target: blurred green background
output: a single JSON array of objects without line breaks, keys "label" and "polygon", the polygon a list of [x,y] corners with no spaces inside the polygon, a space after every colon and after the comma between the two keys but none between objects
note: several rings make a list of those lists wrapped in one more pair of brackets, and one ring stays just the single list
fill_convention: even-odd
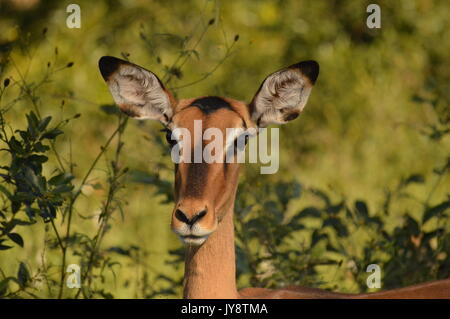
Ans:
[{"label": "blurred green background", "polygon": [[[382,29],[368,29],[366,7],[371,1],[307,1],[300,0],[228,1],[199,0],[179,1],[77,1],[81,8],[81,29],[71,29],[66,26],[66,6],[74,1],[2,0],[0,6],[1,81],[9,77],[12,83],[3,94],[1,108],[15,102],[4,116],[12,130],[26,127],[25,115],[34,108],[17,82],[39,83],[49,69],[56,71],[36,91],[42,116],[52,115],[55,121],[80,113],[81,117],[69,123],[54,144],[65,166],[73,164],[74,186],[78,188],[85,173],[117,125],[117,116],[111,113],[112,98],[98,70],[97,63],[102,55],[111,55],[127,59],[152,71],[180,98],[214,95],[232,97],[249,103],[264,77],[276,70],[302,60],[314,59],[320,63],[321,71],[306,108],[300,118],[280,128],[280,171],[274,176],[260,175],[258,165],[249,165],[242,169],[237,231],[240,235],[252,227],[261,230],[238,238],[239,287],[256,284],[272,287],[292,282],[351,292],[364,291],[365,266],[374,261],[386,265],[404,252],[388,250],[374,241],[384,230],[391,235],[406,227],[405,216],[409,216],[417,225],[406,238],[404,249],[412,251],[400,263],[408,263],[421,274],[414,276],[409,267],[392,266],[381,269],[396,269],[399,279],[386,282],[386,288],[450,276],[448,205],[439,211],[440,215],[426,223],[421,218],[431,208],[448,201],[450,179],[448,174],[450,101],[449,25],[450,5],[447,0],[377,1],[381,8]],[[158,123],[129,121],[122,137],[124,144],[119,164],[130,169],[117,196],[123,205],[111,217],[101,248],[101,256],[107,263],[99,264],[94,277],[95,297],[137,298],[152,297],[180,297],[183,265],[179,260],[183,246],[170,230],[170,204],[171,165],[167,150],[161,144],[162,134]],[[55,235],[50,225],[37,218],[37,224],[19,229],[25,246],[0,251],[0,276],[15,276],[22,261],[32,277],[28,288],[18,289],[18,296],[28,289],[37,297],[57,297],[61,253],[54,243]],[[108,164],[115,156],[112,148],[99,161],[78,199],[73,218],[73,232],[92,237],[98,228],[98,219],[108,188]],[[328,238],[322,247],[313,237],[314,230],[320,232],[329,213],[329,207],[339,202],[338,213],[347,231]],[[290,225],[300,213],[311,207],[318,209],[296,227],[288,228],[289,238],[277,244],[263,242],[258,234],[277,230],[278,224]],[[259,197],[275,196],[271,201],[286,211],[271,223],[246,225],[247,219],[272,221],[266,206],[256,207]],[[441,228],[427,247],[409,245],[422,235]],[[68,248],[67,264],[79,263],[83,250],[75,245]],[[309,256],[336,261],[304,268],[299,264]],[[293,274],[280,279],[273,275],[287,259]],[[55,157],[51,153],[43,171],[49,174],[59,169]],[[357,221],[360,211],[380,221],[381,226]],[[58,212],[54,225],[64,234],[65,224]],[[293,194],[285,202],[282,197],[291,186]],[[1,152],[0,162],[4,165],[11,159]],[[74,291],[65,288],[64,297],[74,297]],[[271,256],[272,270],[261,256]],[[407,183],[407,192],[392,195]],[[447,169],[440,175],[432,171],[443,167]],[[11,283],[8,292],[15,292],[17,284]],[[379,252],[367,258],[367,249]],[[241,216],[242,211],[250,211],[250,215]]]}]

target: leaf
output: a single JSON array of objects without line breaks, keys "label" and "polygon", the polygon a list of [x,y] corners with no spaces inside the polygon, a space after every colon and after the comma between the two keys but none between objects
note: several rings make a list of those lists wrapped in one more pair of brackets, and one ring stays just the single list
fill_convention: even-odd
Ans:
[{"label": "leaf", "polygon": [[43,153],[49,150],[50,148],[46,145],[42,144],[41,142],[37,142],[34,146],[34,150],[39,153]]},{"label": "leaf", "polygon": [[54,190],[53,188],[53,193],[64,193],[69,192],[73,189],[73,185],[62,184],[64,185],[62,185],[57,186]]},{"label": "leaf", "polygon": [[339,237],[344,237],[348,236],[349,233],[348,232],[347,226],[344,225],[341,220],[335,217],[330,217],[323,223],[323,227],[328,226],[330,226],[335,229]]},{"label": "leaf", "polygon": [[13,136],[13,138],[12,136],[9,142],[9,145],[12,151],[17,153],[22,154],[23,152],[22,144]]},{"label": "leaf", "polygon": [[425,181],[425,179],[423,175],[417,174],[413,174],[409,176],[404,182],[405,185],[408,185],[412,183],[424,183]]},{"label": "leaf", "polygon": [[447,210],[449,207],[450,209],[450,199],[446,201],[430,208],[426,210],[423,216],[422,221],[424,223],[425,223],[430,219],[435,216],[440,214]]},{"label": "leaf", "polygon": [[54,139],[58,136],[64,133],[62,130],[56,128],[49,131],[48,131],[42,135],[41,139]]},{"label": "leaf", "polygon": [[42,164],[48,161],[48,157],[43,155],[38,155],[34,154],[30,156],[29,155],[28,160]]},{"label": "leaf", "polygon": [[10,199],[12,198],[12,194],[2,185],[0,185],[0,192],[1,192],[6,195],[7,198]]},{"label": "leaf", "polygon": [[303,218],[311,217],[316,218],[320,218],[321,216],[321,211],[318,209],[314,207],[306,207],[293,217],[291,221],[296,222]]},{"label": "leaf", "polygon": [[30,113],[26,115],[28,124],[28,131],[32,137],[35,137],[37,134],[37,128],[39,124],[39,121],[37,117],[33,111],[30,112]]},{"label": "leaf", "polygon": [[41,132],[43,132],[47,127],[52,118],[51,116],[48,116],[46,117],[42,120],[40,122],[38,126],[38,130]]},{"label": "leaf", "polygon": [[338,213],[345,207],[344,202],[341,202],[341,203],[334,205],[330,205],[327,207],[326,207],[325,211],[330,214],[336,215]]},{"label": "leaf", "polygon": [[15,233],[10,233],[6,235],[11,239],[11,240],[17,244],[22,247],[24,247],[24,243],[23,239],[19,234]]},{"label": "leaf", "polygon": [[355,202],[355,208],[357,213],[363,215],[364,218],[366,219],[369,215],[367,204],[364,201],[358,200],[356,201]]},{"label": "leaf", "polygon": [[314,230],[312,235],[311,242],[311,248],[315,246],[317,243],[323,239],[329,240],[328,239],[328,235],[324,233],[319,233],[318,229]]},{"label": "leaf", "polygon": [[24,226],[32,225],[36,223],[36,221],[25,221],[18,219],[14,219],[10,222],[15,226],[15,225]]},{"label": "leaf", "polygon": [[66,184],[72,180],[75,177],[69,173],[62,173],[52,177],[48,182],[49,184],[54,186],[62,184]]},{"label": "leaf", "polygon": [[114,252],[116,253],[125,256],[130,256],[130,250],[128,250],[118,246],[114,246],[109,248],[106,250],[110,252]]},{"label": "leaf", "polygon": [[26,266],[23,262],[20,262],[20,263],[17,275],[19,286],[22,288],[24,288],[30,279],[30,275]]}]

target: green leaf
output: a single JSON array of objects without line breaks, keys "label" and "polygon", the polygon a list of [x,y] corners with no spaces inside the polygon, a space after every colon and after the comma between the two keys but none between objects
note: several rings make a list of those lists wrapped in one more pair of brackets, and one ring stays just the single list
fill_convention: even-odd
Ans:
[{"label": "green leaf", "polygon": [[12,136],[9,142],[9,145],[12,151],[17,153],[22,154],[23,152],[22,144],[13,136],[13,138]]},{"label": "green leaf", "polygon": [[330,226],[335,229],[339,237],[344,237],[348,236],[349,233],[348,232],[347,226],[344,225],[341,220],[335,217],[330,217],[323,223],[323,227],[328,226]]},{"label": "green leaf", "polygon": [[364,218],[367,218],[369,215],[367,204],[364,201],[358,200],[356,201],[355,202],[355,208],[357,213],[361,215],[363,215]]},{"label": "green leaf", "polygon": [[444,202],[430,208],[426,210],[423,216],[422,221],[424,223],[425,223],[430,219],[435,216],[439,215],[444,212],[448,209],[450,208],[450,200],[448,200]]},{"label": "green leaf", "polygon": [[10,233],[6,235],[11,239],[11,240],[17,244],[22,247],[24,246],[24,242],[22,238],[19,234],[15,233]]},{"label": "green leaf", "polygon": [[26,141],[30,139],[28,132],[20,130],[19,132],[18,130],[18,132],[21,137],[23,141]]},{"label": "green leaf", "polygon": [[45,145],[40,142],[38,142],[34,145],[34,149],[36,152],[43,153],[49,150],[51,148],[46,145]]},{"label": "green leaf", "polygon": [[29,155],[28,160],[42,164],[48,161],[48,157],[43,155],[40,155],[34,154],[30,156]]},{"label": "green leaf", "polygon": [[20,263],[17,275],[19,286],[22,288],[24,288],[29,281],[31,277],[26,266],[23,262],[20,262]]},{"label": "green leaf", "polygon": [[6,195],[8,199],[11,199],[12,198],[12,194],[2,185],[0,185],[0,192],[1,192]]},{"label": "green leaf", "polygon": [[309,217],[316,218],[320,218],[321,216],[321,211],[318,209],[314,207],[306,207],[293,217],[291,221],[294,222],[296,222],[303,218],[307,218]]},{"label": "green leaf", "polygon": [[65,184],[71,181],[74,177],[74,176],[69,173],[62,173],[52,177],[48,182],[49,184],[54,186],[62,184]]},{"label": "green leaf", "polygon": [[42,132],[46,129],[48,125],[52,118],[51,116],[48,116],[46,117],[39,123],[38,128],[39,131]]},{"label": "green leaf", "polygon": [[64,132],[61,130],[56,128],[49,131],[48,131],[42,135],[41,139],[54,139],[59,135],[63,134]]},{"label": "green leaf", "polygon": [[424,183],[425,181],[425,179],[423,175],[417,174],[413,174],[409,176],[404,182],[405,185],[408,185],[412,183]]},{"label": "green leaf", "polygon": [[38,132],[38,129],[39,121],[34,112],[32,110],[30,113],[26,115],[28,124],[28,131],[31,136],[32,137],[36,137]]},{"label": "green leaf", "polygon": [[58,186],[54,189],[53,190],[54,193],[63,193],[70,192],[73,188],[73,186],[71,185],[63,184]]},{"label": "green leaf", "polygon": [[328,235],[324,233],[319,233],[318,229],[314,230],[311,239],[311,247],[314,247],[317,243],[323,239],[329,240],[328,239]]},{"label": "green leaf", "polygon": [[25,221],[18,219],[14,219],[10,222],[15,226],[15,225],[24,226],[32,225],[36,223],[36,221]]}]

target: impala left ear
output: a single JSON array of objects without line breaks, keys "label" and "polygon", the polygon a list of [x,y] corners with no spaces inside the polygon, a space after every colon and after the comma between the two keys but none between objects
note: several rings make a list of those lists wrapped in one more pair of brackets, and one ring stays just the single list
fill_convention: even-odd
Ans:
[{"label": "impala left ear", "polygon": [[298,63],[276,72],[268,76],[261,85],[249,106],[252,120],[256,123],[258,127],[265,127],[270,124],[284,124],[298,117],[306,104],[312,88],[315,83],[319,73],[319,64],[315,61],[310,60]]},{"label": "impala left ear", "polygon": [[129,116],[138,119],[150,119],[157,120],[167,126],[173,114],[173,109],[176,104],[175,100],[169,91],[165,89],[158,77],[152,72],[132,63],[110,56],[104,56],[99,61],[99,68],[102,75],[105,80],[114,99],[120,110]]}]

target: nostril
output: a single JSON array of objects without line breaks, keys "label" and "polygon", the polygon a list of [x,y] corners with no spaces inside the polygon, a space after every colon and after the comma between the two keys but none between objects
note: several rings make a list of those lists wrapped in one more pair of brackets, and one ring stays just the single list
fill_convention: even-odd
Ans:
[{"label": "nostril", "polygon": [[175,217],[182,222],[187,223],[185,224],[190,224],[190,221],[186,216],[181,210],[177,209],[175,213]]},{"label": "nostril", "polygon": [[175,212],[175,217],[180,221],[189,225],[189,226],[193,226],[196,222],[203,218],[207,213],[206,209],[202,211],[197,214],[190,219],[187,217],[185,213],[184,213],[179,209],[178,208]]},{"label": "nostril", "polygon": [[202,210],[202,211],[195,215],[191,220],[190,226],[191,225],[195,224],[198,220],[202,219],[207,213],[207,211],[206,210]]}]

